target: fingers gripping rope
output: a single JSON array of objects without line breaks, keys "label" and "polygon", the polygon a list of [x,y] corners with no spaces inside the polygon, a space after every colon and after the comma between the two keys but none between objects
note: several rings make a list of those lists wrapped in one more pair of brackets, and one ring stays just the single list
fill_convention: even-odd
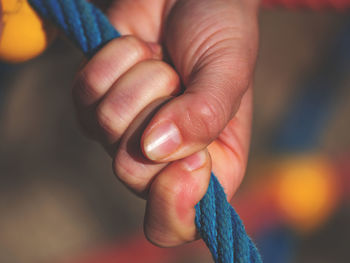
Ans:
[{"label": "fingers gripping rope", "polygon": [[[216,263],[262,263],[261,258],[255,246],[245,231],[244,227],[239,217],[233,208],[227,201],[226,195],[222,187],[214,175],[212,174],[208,190],[205,196],[196,206],[196,217],[195,222],[198,230],[211,252]],[[104,45],[111,40],[120,36],[101,11],[89,3],[84,0],[29,0],[29,2],[42,17],[53,22],[65,32],[65,33],[89,58]]]}]

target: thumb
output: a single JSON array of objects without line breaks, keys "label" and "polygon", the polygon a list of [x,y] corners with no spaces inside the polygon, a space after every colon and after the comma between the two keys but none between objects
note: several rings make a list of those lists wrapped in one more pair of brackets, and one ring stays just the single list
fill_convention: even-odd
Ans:
[{"label": "thumb", "polygon": [[172,62],[179,73],[185,86],[184,93],[161,108],[152,120],[143,135],[142,142],[144,153],[150,159],[156,161],[170,161],[185,157],[205,147],[218,137],[228,123],[234,116],[239,107],[241,99],[251,82],[256,57],[257,41],[257,33],[256,12],[247,7],[237,6],[236,1],[205,1],[188,0],[177,2],[170,13],[165,33],[165,43]]}]

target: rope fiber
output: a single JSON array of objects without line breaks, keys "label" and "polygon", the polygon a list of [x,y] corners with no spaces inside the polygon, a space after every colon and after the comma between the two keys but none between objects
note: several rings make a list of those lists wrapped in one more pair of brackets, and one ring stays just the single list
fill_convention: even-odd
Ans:
[{"label": "rope fiber", "polygon": [[[262,261],[257,249],[245,231],[243,224],[238,215],[233,208],[228,202],[223,189],[216,177],[212,174],[208,190],[203,198],[195,207],[196,212],[195,223],[200,234],[211,252],[216,263],[261,263]],[[91,57],[103,46],[111,40],[121,36],[109,22],[105,15],[97,8],[90,3],[84,0],[28,0],[32,6],[41,16],[57,25],[66,35],[70,39],[81,49],[86,56]]]}]

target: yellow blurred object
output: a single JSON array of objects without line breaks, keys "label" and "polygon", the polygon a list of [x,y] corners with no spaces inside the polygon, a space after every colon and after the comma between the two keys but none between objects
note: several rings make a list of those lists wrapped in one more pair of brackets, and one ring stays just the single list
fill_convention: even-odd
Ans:
[{"label": "yellow blurred object", "polygon": [[0,59],[9,62],[22,62],[37,56],[43,52],[48,45],[49,39],[43,23],[39,17],[29,5],[27,0],[0,0],[2,5],[3,14],[2,19],[3,26],[2,33],[0,37]]},{"label": "yellow blurred object", "polygon": [[337,202],[337,186],[335,180],[335,174],[330,163],[326,158],[313,156],[304,156],[302,157],[290,157],[280,162],[276,168],[275,173],[275,191],[278,207],[282,211],[282,215],[287,222],[302,232],[310,231],[322,224],[333,211]]}]

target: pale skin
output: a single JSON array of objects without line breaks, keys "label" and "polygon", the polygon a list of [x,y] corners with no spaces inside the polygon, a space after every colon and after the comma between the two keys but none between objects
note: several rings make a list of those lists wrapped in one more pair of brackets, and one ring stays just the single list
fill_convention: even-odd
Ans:
[{"label": "pale skin", "polygon": [[211,170],[216,174],[230,200],[244,176],[250,139],[252,104],[252,79],[258,44],[258,28],[257,24],[258,0],[117,0],[112,3],[107,12],[112,23],[124,37],[112,41],[99,51],[79,72],[72,91],[79,121],[88,136],[100,142],[113,159],[113,171],[122,182],[137,195],[147,200],[144,227],[146,237],[152,242],[160,246],[174,246],[195,240],[197,236],[194,220],[195,214],[194,206],[204,195],[208,186]]}]

